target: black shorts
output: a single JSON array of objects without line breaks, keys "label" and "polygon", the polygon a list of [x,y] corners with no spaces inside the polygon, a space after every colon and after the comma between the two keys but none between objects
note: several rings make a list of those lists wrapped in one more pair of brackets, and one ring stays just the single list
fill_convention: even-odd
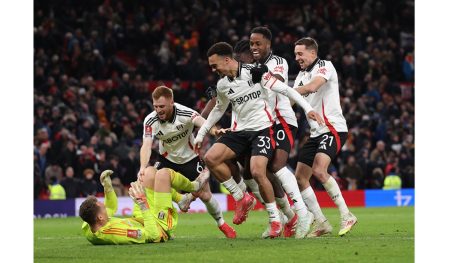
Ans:
[{"label": "black shorts", "polygon": [[170,161],[164,157],[160,155],[159,154],[157,160],[154,165],[155,169],[169,168],[175,171],[180,173],[192,181],[196,179],[200,173],[204,170],[205,166],[203,162],[198,156],[191,160],[183,164],[177,164]]},{"label": "black shorts", "polygon": [[290,153],[295,141],[295,136],[297,132],[297,127],[290,125],[286,123],[282,124],[281,123],[274,126],[276,143],[276,150],[279,149],[286,151],[288,153]]},{"label": "black shorts", "polygon": [[238,156],[243,155],[249,148],[251,156],[264,156],[271,160],[275,146],[274,132],[272,127],[271,127],[258,131],[247,131],[229,132],[220,137],[216,142],[224,144],[228,147]]},{"label": "black shorts", "polygon": [[301,162],[311,167],[312,167],[316,153],[321,152],[327,154],[331,159],[333,161],[347,140],[348,132],[339,132],[335,135],[329,132],[313,138],[309,138],[307,141],[299,151],[298,162]]}]

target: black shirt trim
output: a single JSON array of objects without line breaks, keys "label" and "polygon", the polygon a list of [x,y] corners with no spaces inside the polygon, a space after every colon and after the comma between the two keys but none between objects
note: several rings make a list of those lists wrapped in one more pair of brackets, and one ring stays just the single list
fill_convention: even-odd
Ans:
[{"label": "black shirt trim", "polygon": [[309,66],[304,70],[301,71],[311,72],[311,71],[314,67],[314,66],[321,60],[317,57],[310,66]]}]

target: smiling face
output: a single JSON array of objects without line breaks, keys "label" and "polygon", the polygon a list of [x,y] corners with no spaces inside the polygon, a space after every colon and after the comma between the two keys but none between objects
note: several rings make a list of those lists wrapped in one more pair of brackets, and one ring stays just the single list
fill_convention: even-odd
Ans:
[{"label": "smiling face", "polygon": [[305,69],[312,64],[317,57],[317,54],[315,50],[311,48],[307,49],[305,45],[296,45],[294,51],[295,55],[295,59],[298,63],[301,69],[303,70]]},{"label": "smiling face", "polygon": [[225,56],[221,56],[216,54],[214,54],[209,57],[208,58],[208,62],[213,72],[216,72],[221,78],[225,76],[232,77],[230,62],[231,62],[231,58]]},{"label": "smiling face", "polygon": [[271,49],[271,45],[270,40],[269,40],[263,36],[265,35],[258,33],[252,33],[250,37],[250,49],[255,60],[260,62],[260,60],[266,58],[269,53]]},{"label": "smiling face", "polygon": [[173,99],[167,98],[163,96],[158,97],[160,98],[154,99],[153,98],[153,103],[154,109],[156,112],[160,120],[162,120],[166,121],[170,119],[172,117],[173,113],[174,102]]}]

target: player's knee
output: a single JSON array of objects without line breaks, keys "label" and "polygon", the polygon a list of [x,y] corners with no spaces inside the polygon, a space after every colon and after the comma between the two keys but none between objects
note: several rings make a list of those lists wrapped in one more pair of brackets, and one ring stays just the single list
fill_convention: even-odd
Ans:
[{"label": "player's knee", "polygon": [[256,169],[251,169],[251,174],[253,178],[257,181],[261,180],[264,177],[266,177],[266,172],[265,170],[254,168]]},{"label": "player's knee", "polygon": [[157,170],[153,167],[147,167],[144,171],[144,175],[138,179],[146,188],[153,188],[156,171]]},{"label": "player's knee", "polygon": [[218,159],[214,153],[208,152],[207,152],[204,157],[204,161],[209,168],[214,167],[218,165],[219,164]]},{"label": "player's knee", "polygon": [[313,167],[312,170],[313,174],[321,183],[325,183],[327,179],[327,172],[324,168],[320,167]]},{"label": "player's knee", "polygon": [[150,166],[146,168],[145,168],[144,172],[144,176],[147,177],[154,177],[157,171],[156,168],[152,167],[154,166]]},{"label": "player's knee", "polygon": [[167,168],[163,168],[159,170],[156,173],[155,178],[158,180],[170,178],[171,170]]}]

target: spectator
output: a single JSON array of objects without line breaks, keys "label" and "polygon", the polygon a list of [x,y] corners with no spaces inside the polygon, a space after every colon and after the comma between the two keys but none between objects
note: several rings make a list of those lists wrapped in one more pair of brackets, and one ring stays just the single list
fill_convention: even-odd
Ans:
[{"label": "spectator", "polygon": [[383,172],[381,168],[377,167],[378,168],[373,169],[371,173],[368,177],[366,185],[367,190],[368,189],[381,189],[383,185],[384,180],[384,176]]},{"label": "spectator", "polygon": [[385,151],[385,143],[381,140],[376,143],[376,148],[372,150],[371,154],[370,155],[370,160],[371,162],[374,166],[383,168],[386,166],[387,162],[387,155]]},{"label": "spectator", "polygon": [[64,188],[59,182],[56,176],[51,176],[49,179],[49,183],[48,187],[50,195],[49,194],[49,199],[52,200],[65,200],[66,198],[66,193]]},{"label": "spectator", "polygon": [[364,175],[362,170],[360,166],[356,163],[355,157],[351,154],[347,159],[347,165],[345,165],[342,171],[341,176],[348,182],[348,186],[347,189],[350,190],[355,190],[360,189],[361,182],[363,178]]},{"label": "spectator", "polygon": [[96,181],[94,179],[94,170],[88,168],[83,171],[84,178],[81,182],[80,187],[81,194],[83,197],[87,197],[89,195],[97,195],[98,186]]},{"label": "spectator", "polygon": [[394,171],[393,171],[389,173],[384,180],[384,184],[383,188],[384,190],[401,189],[402,183],[401,177]]},{"label": "spectator", "polygon": [[74,178],[74,172],[73,168],[70,166],[66,168],[65,173],[65,177],[61,180],[61,184],[64,188],[66,193],[66,197],[69,198],[75,198],[80,196],[80,181],[78,178]]}]

